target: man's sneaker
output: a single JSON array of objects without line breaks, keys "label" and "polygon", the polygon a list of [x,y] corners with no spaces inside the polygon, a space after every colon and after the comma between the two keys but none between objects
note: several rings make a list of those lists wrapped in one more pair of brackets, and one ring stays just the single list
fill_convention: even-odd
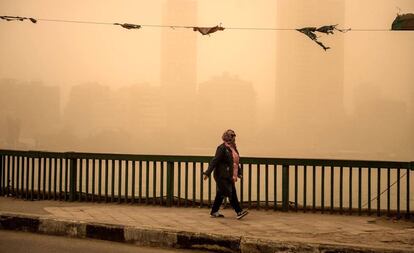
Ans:
[{"label": "man's sneaker", "polygon": [[248,213],[248,211],[246,210],[244,210],[238,213],[237,214],[236,218],[239,219],[240,219],[247,215]]},{"label": "man's sneaker", "polygon": [[223,218],[224,216],[224,215],[220,213],[217,211],[218,212],[211,213],[210,216],[212,218]]}]

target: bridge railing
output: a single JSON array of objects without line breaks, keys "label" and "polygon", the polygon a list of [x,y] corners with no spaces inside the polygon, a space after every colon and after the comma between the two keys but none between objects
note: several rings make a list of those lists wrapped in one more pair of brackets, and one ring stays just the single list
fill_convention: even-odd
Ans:
[{"label": "bridge railing", "polygon": [[[153,205],[210,207],[216,191],[213,179],[203,180],[202,172],[206,170],[211,159],[209,156],[180,156],[88,153],[0,150],[0,194],[30,200],[52,199],[57,200],[132,203],[149,204]],[[414,190],[410,183],[414,175],[414,162],[375,161],[267,158],[241,157],[243,176],[236,185],[240,202],[244,207],[264,209],[354,214],[369,214],[408,217],[412,214],[411,207],[414,202]]]}]

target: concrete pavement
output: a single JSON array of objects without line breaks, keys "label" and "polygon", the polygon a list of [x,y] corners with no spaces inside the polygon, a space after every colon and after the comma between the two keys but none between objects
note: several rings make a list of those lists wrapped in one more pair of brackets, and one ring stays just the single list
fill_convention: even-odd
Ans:
[{"label": "concrete pavement", "polygon": [[414,222],[405,220],[392,220],[384,217],[347,215],[302,213],[258,210],[250,210],[249,214],[241,220],[236,220],[234,211],[230,209],[221,210],[226,218],[210,218],[208,208],[163,207],[150,205],[99,203],[63,202],[55,201],[28,201],[12,198],[0,197],[0,229],[23,230],[40,233],[99,239],[126,242],[142,245],[164,247],[202,249],[225,252],[414,252]]}]

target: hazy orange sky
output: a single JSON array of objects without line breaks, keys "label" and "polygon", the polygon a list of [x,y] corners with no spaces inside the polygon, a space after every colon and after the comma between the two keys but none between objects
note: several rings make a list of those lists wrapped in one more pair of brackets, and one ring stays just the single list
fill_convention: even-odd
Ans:
[{"label": "hazy orange sky", "polygon": [[[0,22],[2,43],[0,53],[3,59],[0,64],[0,78],[18,78],[26,80],[41,80],[47,83],[69,85],[85,82],[94,81],[110,85],[127,85],[139,82],[149,82],[157,86],[160,81],[160,48],[161,30],[166,28],[154,28],[146,27],[138,31],[130,31],[114,26],[39,22],[36,26],[30,23],[4,22]],[[246,80],[253,80],[263,100],[271,103],[273,92],[269,92],[274,81],[275,47],[277,36],[282,36],[286,32],[228,30],[209,36],[198,36],[197,76],[199,83],[225,71],[237,75]],[[50,19],[62,19],[107,22],[126,22],[140,24],[162,24],[162,7],[167,1],[107,1],[89,0],[76,2],[70,1],[36,0],[1,0],[0,5],[2,15],[16,15]],[[275,14],[278,3],[288,0],[267,0],[251,1],[242,0],[220,1],[211,1],[196,1],[198,6],[198,20],[196,25],[190,22],[181,25],[213,26],[220,23],[229,27],[277,27]],[[414,12],[414,2],[410,0],[370,0],[366,1],[346,0],[346,21],[344,27],[361,28],[388,29],[399,8],[403,12]],[[373,33],[358,35],[350,33],[341,36],[365,40],[375,38]],[[393,34],[399,42],[412,41],[412,35],[403,34],[399,35]],[[293,17],[288,28],[297,28],[303,25],[323,25],[321,24],[298,24]],[[366,78],[377,74],[373,71],[369,71]],[[305,14],[291,13],[292,17]],[[323,9],[323,0],[318,8]],[[384,53],[386,57],[394,52]],[[406,55],[414,55],[412,51]]]},{"label": "hazy orange sky", "polygon": [[[308,51],[319,56],[321,60],[334,57],[343,63],[343,76],[333,77],[343,82],[343,101],[346,112],[350,114],[355,113],[355,95],[364,86],[377,90],[384,98],[405,102],[409,114],[414,114],[414,74],[412,70],[414,65],[414,32],[349,32],[345,34],[338,33],[330,37],[321,37],[332,49],[326,52],[302,34],[292,31],[225,30],[206,36],[197,33],[197,84],[207,81],[213,77],[228,73],[252,84],[257,95],[259,128],[273,123],[275,108],[277,63],[290,56],[289,52],[277,52],[278,37],[289,36],[302,43],[298,51]],[[169,28],[145,27],[138,30],[127,30],[118,26],[46,22],[12,22],[0,21],[0,79],[9,78],[25,81],[41,81],[46,84],[60,86],[64,102],[68,97],[69,87],[94,81],[114,88],[141,83],[148,83],[155,86],[161,86],[161,61],[162,31]],[[343,3],[344,20],[339,22],[339,27],[359,29],[389,29],[397,13],[414,13],[414,0],[328,0],[314,1],[298,0],[225,0],[194,1],[197,6],[197,21],[179,22],[167,25],[210,26],[221,24],[225,27],[262,27],[295,28],[326,25],[323,21],[335,23],[334,19],[324,19],[326,13],[337,11],[326,8],[324,3],[331,2]],[[149,1],[89,0],[82,1],[24,0],[0,0],[0,15],[23,16],[44,19],[59,19],[106,22],[132,23],[146,25],[163,24],[163,9],[168,1],[153,0]],[[314,23],[306,19],[307,11],[297,12],[296,6],[306,2],[322,14]],[[283,2],[288,16],[281,27],[276,14]],[[291,66],[292,72],[300,76],[300,58],[295,58],[297,63]],[[185,52],[186,48],[185,42],[176,49]],[[336,47],[335,40],[343,40],[343,46]],[[187,33],[195,33],[189,28]]]}]

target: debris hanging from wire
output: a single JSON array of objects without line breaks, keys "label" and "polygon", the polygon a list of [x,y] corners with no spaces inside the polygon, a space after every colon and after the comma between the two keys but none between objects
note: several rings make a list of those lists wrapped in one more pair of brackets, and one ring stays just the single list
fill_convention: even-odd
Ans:
[{"label": "debris hanging from wire", "polygon": [[18,16],[0,16],[0,20],[1,19],[8,21],[16,21],[16,20],[20,21],[29,20],[33,23],[37,23],[37,20],[33,18],[22,17]]},{"label": "debris hanging from wire", "polygon": [[89,21],[55,19],[50,19],[32,18],[16,16],[0,16],[0,20],[13,21],[20,21],[29,20],[33,23],[37,23],[38,21],[71,23],[86,24],[113,25],[118,25],[128,30],[135,29],[140,29],[143,27],[169,27],[173,29],[180,28],[191,29],[196,32],[199,32],[203,35],[209,35],[218,31],[229,30],[261,30],[284,31],[298,31],[304,34],[316,43],[326,51],[330,48],[318,40],[317,32],[322,33],[327,35],[334,34],[335,31],[345,33],[349,31],[362,32],[385,32],[393,30],[399,30],[414,31],[414,14],[410,13],[405,14],[397,14],[397,16],[392,24],[392,29],[343,29],[336,28],[339,25],[327,25],[319,27],[306,27],[298,29],[296,28],[280,28],[248,27],[222,27],[221,24],[213,27],[184,26],[151,24],[146,24],[116,23]]},{"label": "debris hanging from wire", "polygon": [[128,23],[122,23],[124,24],[118,23],[114,23],[114,25],[118,25],[126,29],[140,29],[141,27],[141,25],[132,24]]},{"label": "debris hanging from wire", "polygon": [[221,23],[220,26],[208,27],[192,27],[193,29],[193,31],[197,31],[201,33],[203,35],[210,35],[212,33],[219,31],[223,31],[225,28],[221,26]]},{"label": "debris hanging from wire", "polygon": [[331,48],[326,46],[322,43],[323,42],[318,41],[318,37],[315,32],[323,33],[328,35],[330,34],[334,34],[334,31],[338,31],[344,33],[349,31],[352,29],[341,29],[337,28],[337,25],[325,25],[327,26],[322,26],[318,28],[314,27],[307,27],[299,29],[295,29],[298,31],[304,34],[320,46],[326,51],[327,50]]},{"label": "debris hanging from wire", "polygon": [[408,13],[406,14],[397,14],[397,16],[393,22],[392,25],[392,30],[409,30],[413,31],[414,29],[414,14],[412,13]]}]

